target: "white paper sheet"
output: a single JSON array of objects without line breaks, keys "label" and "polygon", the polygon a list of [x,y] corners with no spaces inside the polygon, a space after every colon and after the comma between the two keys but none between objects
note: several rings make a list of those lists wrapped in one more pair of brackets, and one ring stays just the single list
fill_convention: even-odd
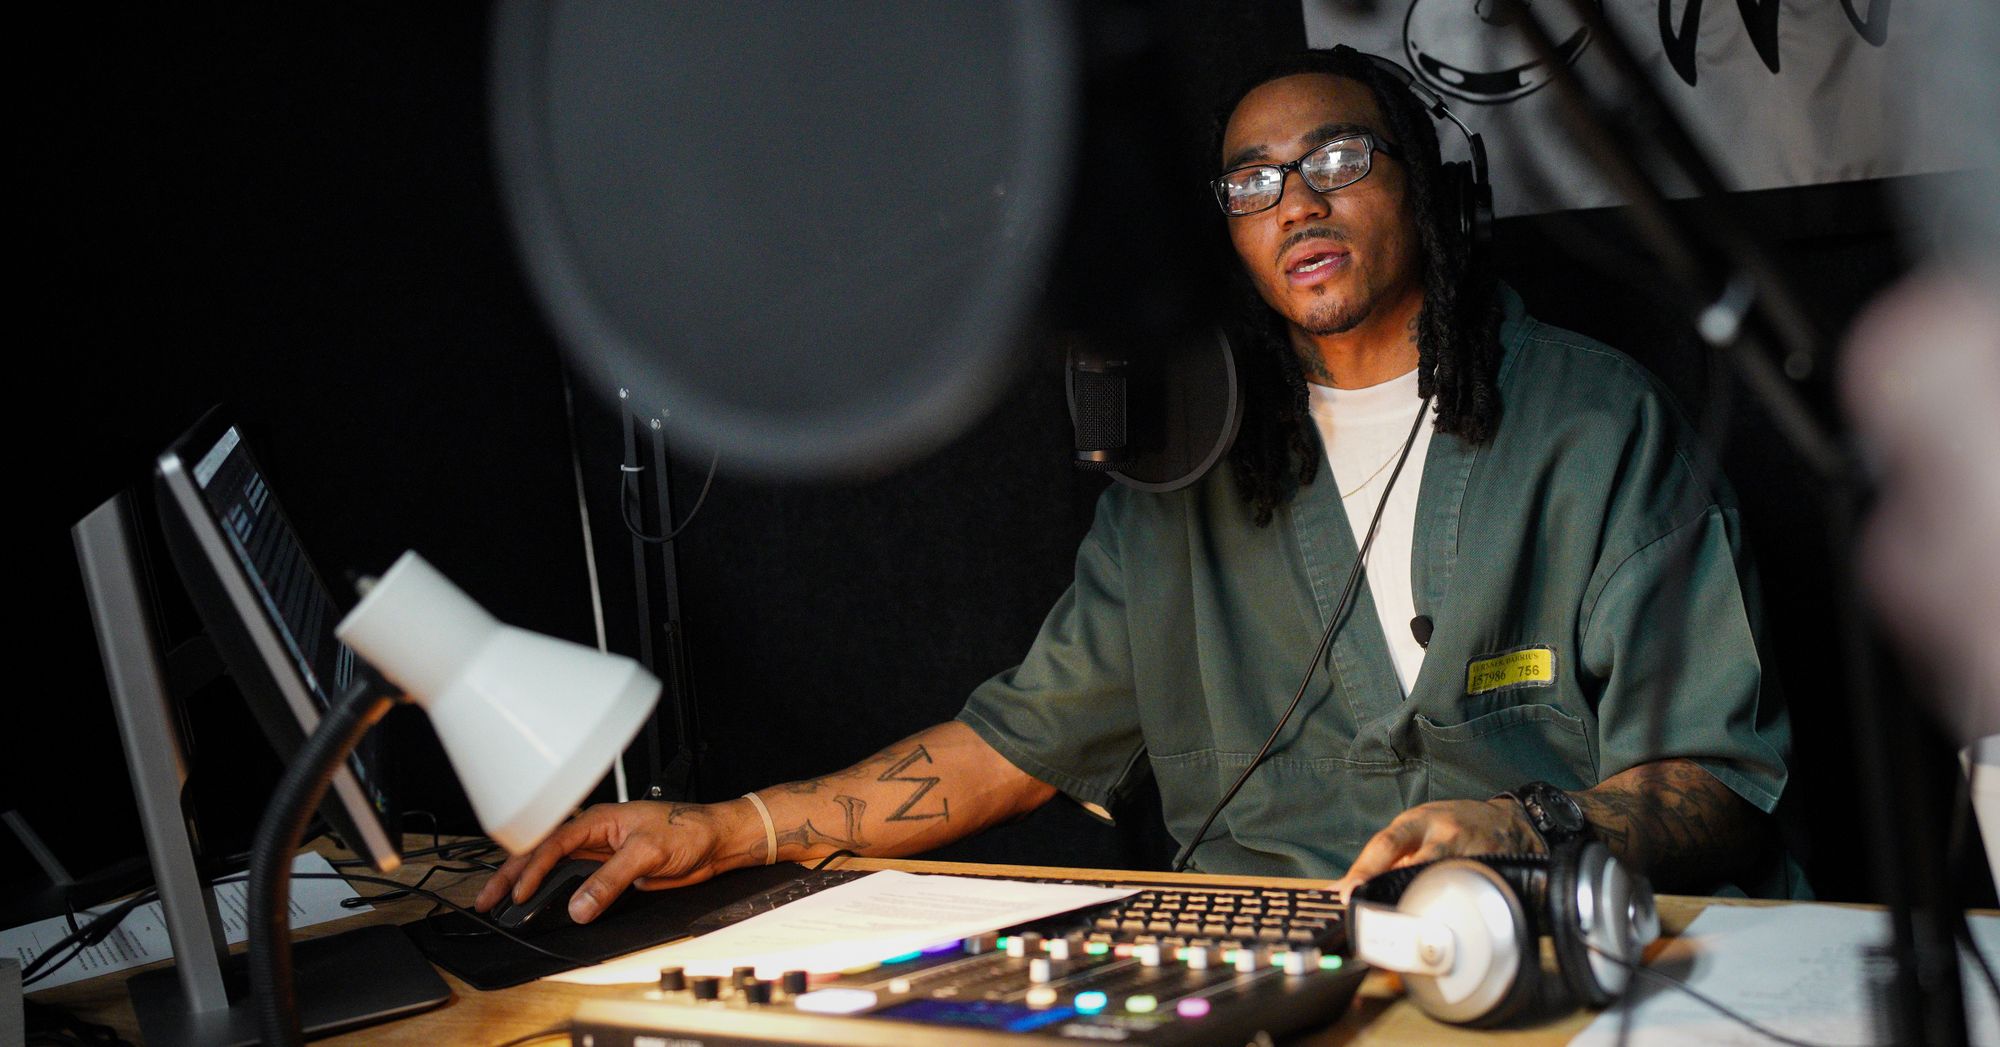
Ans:
[{"label": "white paper sheet", "polygon": [[[1822,905],[1756,906],[1711,905],[1650,966],[1787,1037],[1828,1045],[1873,1045],[1884,1041],[1870,1008],[1868,948],[1889,940],[1888,919],[1884,912]],[[1680,990],[1641,976],[1636,981],[1629,1045],[1640,1046],[1694,1043],[1764,1047],[1772,1041],[1725,1017]],[[2000,1010],[1969,958],[1962,966],[1972,1043],[2000,1045]],[[1600,1047],[1617,1043],[1620,1017],[1616,1007],[1598,1018],[1572,1041],[1572,1047]],[[2000,963],[2000,917],[1971,917],[1972,936],[1990,963]]]},{"label": "white paper sheet", "polygon": [[[173,956],[160,902],[154,901],[135,908],[110,935],[28,989],[34,992],[135,967]],[[289,917],[292,927],[304,927],[368,911],[367,907],[351,909],[340,907],[341,900],[358,896],[344,880],[292,879]],[[23,967],[70,932],[69,922],[61,916],[0,931],[0,954],[18,958]],[[214,890],[219,915],[229,944],[246,940],[247,910],[247,881],[219,884]],[[310,851],[294,857],[293,874],[303,873],[328,874],[334,870],[325,857]],[[115,907],[115,903],[89,910],[94,913]]]},{"label": "white paper sheet", "polygon": [[877,963],[884,959],[1089,906],[1099,905],[1135,894],[1136,889],[882,871],[830,888],[704,936],[643,951],[590,967],[552,976],[549,980],[585,984],[654,983],[662,967],[679,966],[694,974],[727,975],[736,965],[755,966],[760,977],[773,978],[788,970],[831,972]]}]

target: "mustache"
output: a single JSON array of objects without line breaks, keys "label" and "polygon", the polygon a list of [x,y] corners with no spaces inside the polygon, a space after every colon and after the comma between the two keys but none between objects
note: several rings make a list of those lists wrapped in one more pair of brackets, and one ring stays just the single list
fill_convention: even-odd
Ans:
[{"label": "mustache", "polygon": [[1277,250],[1274,263],[1281,264],[1285,254],[1298,244],[1310,239],[1326,239],[1345,246],[1350,240],[1345,232],[1328,226],[1312,226],[1297,231],[1285,238]]}]

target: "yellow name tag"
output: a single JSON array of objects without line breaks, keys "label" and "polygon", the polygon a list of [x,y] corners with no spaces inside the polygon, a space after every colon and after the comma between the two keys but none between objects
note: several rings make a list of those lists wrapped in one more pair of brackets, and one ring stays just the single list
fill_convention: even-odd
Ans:
[{"label": "yellow name tag", "polygon": [[1553,649],[1545,645],[1511,651],[1473,661],[1468,664],[1466,690],[1467,695],[1477,695],[1506,688],[1522,686],[1547,686],[1554,683],[1556,671]]}]

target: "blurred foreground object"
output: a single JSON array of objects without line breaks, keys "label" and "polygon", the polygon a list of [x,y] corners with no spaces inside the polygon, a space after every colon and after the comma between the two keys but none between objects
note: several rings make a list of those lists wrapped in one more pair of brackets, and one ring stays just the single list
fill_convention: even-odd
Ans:
[{"label": "blurred foreground object", "polygon": [[520,253],[546,316],[601,396],[623,384],[670,411],[731,464],[777,475],[873,475],[920,457],[971,427],[1014,377],[1023,320],[1040,297],[1068,193],[1076,74],[1070,17],[1051,0],[983,4],[673,5],[628,0],[504,1],[496,10],[490,95],[501,184]]},{"label": "blurred foreground object", "polygon": [[1880,499],[1864,536],[1864,570],[1885,625],[1932,668],[1942,699],[1939,713],[1958,744],[2000,732],[2000,291],[1962,269],[1937,267],[1914,274],[1871,305],[1851,333],[1843,362],[1842,397],[1880,473]]}]

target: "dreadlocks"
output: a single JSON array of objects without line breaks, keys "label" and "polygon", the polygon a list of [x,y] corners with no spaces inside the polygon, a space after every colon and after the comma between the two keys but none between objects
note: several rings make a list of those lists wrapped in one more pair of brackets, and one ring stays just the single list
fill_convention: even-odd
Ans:
[{"label": "dreadlocks", "polygon": [[[1498,423],[1499,297],[1489,262],[1471,252],[1446,192],[1436,134],[1429,115],[1407,88],[1366,56],[1347,47],[1296,53],[1271,63],[1229,96],[1215,123],[1211,156],[1219,155],[1225,127],[1240,100],[1262,83],[1301,73],[1329,74],[1357,81],[1370,90],[1388,125],[1380,130],[1397,147],[1408,172],[1406,201],[1418,238],[1425,301],[1418,322],[1418,394],[1436,397],[1436,430],[1476,444],[1490,440]],[[1246,274],[1236,268],[1235,339],[1244,397],[1243,425],[1230,453],[1237,481],[1258,526],[1268,525],[1276,508],[1316,477],[1323,456],[1312,438],[1306,381],[1283,318],[1262,301]]]}]

